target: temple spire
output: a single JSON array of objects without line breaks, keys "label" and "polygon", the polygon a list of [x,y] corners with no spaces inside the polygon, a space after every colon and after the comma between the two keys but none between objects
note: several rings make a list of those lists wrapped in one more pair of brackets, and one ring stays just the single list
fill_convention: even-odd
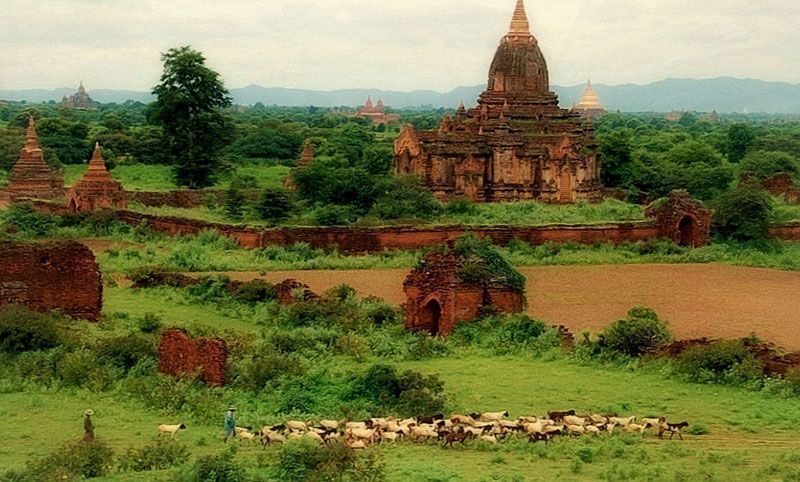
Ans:
[{"label": "temple spire", "polygon": [[102,156],[102,151],[99,142],[96,142],[93,154],[89,164],[89,170],[96,170],[107,171],[106,165]]},{"label": "temple spire", "polygon": [[527,17],[523,0],[517,0],[516,7],[512,19],[508,35],[511,36],[531,36],[529,21]]},{"label": "temple spire", "polygon": [[33,116],[29,116],[29,121],[26,136],[26,143],[25,148],[29,150],[39,149],[37,133],[36,128],[36,124]]}]

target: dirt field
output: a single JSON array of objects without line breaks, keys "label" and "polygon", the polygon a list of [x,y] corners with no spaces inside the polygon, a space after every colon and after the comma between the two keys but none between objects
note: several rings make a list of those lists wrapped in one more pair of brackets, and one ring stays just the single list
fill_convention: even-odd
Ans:
[{"label": "dirt field", "polygon": [[[606,324],[623,316],[631,306],[639,304],[653,308],[670,323],[678,338],[715,337],[740,337],[754,333],[763,338],[791,350],[800,350],[800,273],[718,265],[614,265],[610,266],[559,266],[520,268],[528,278],[529,312],[535,317],[557,324],[562,324],[574,331],[601,329]],[[371,271],[308,271],[270,272],[265,277],[272,281],[294,278],[309,284],[315,292],[321,292],[341,283],[350,284],[365,295],[375,295],[397,305],[403,302],[402,283],[408,270],[375,270]],[[235,279],[245,280],[258,277],[258,273],[228,273]]]}]

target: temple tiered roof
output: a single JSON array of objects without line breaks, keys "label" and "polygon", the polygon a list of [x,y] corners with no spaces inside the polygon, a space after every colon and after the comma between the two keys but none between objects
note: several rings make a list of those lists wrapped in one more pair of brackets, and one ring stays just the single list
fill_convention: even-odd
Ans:
[{"label": "temple tiered roof", "polygon": [[29,120],[26,135],[26,142],[20,153],[19,159],[9,174],[9,186],[8,191],[12,198],[20,198],[24,197],[44,199],[54,199],[64,195],[63,178],[60,172],[53,171],[45,160],[43,152],[38,142],[35,119],[31,116]]}]

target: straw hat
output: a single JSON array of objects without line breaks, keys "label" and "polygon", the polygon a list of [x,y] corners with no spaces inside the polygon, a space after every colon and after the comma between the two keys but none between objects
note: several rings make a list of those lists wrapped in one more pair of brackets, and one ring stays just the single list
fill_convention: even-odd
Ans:
[{"label": "straw hat", "polygon": [[94,411],[91,409],[86,409],[84,413],[85,416],[92,416],[94,415]]},{"label": "straw hat", "polygon": [[227,410],[230,411],[235,411],[237,410],[236,407],[235,407],[231,405],[232,406],[229,406]]}]

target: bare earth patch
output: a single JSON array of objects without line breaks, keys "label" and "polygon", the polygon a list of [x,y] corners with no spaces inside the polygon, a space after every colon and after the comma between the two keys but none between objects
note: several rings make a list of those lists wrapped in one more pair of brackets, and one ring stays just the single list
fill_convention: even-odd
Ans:
[{"label": "bare earth patch", "polygon": [[[631,265],[526,267],[519,270],[528,277],[527,288],[530,314],[535,317],[557,324],[562,324],[577,332],[584,330],[597,331],[609,323],[624,316],[631,307],[638,305],[651,307],[668,320],[678,338],[718,337],[741,337],[754,333],[789,350],[800,350],[800,273],[774,270],[706,264],[700,265]],[[271,281],[293,278],[308,284],[317,293],[343,283],[351,285],[364,295],[378,296],[393,304],[404,303],[402,284],[409,270],[303,271],[269,272],[264,277]],[[260,277],[258,273],[237,273],[228,273],[233,279],[244,280]]]}]

